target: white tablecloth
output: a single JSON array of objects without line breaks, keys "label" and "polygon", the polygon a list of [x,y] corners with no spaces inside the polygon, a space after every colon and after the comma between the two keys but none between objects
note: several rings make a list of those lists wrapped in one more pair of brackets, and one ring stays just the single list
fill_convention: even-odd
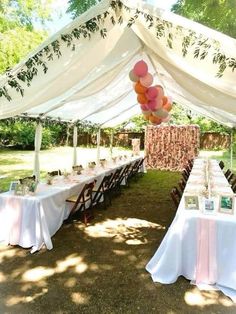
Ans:
[{"label": "white tablecloth", "polygon": [[[214,221],[214,225],[216,252],[215,261],[216,259],[216,271],[214,284],[208,285],[208,289],[213,287],[219,289],[236,301],[236,214],[232,215],[224,214],[217,212],[208,215],[203,212],[195,210],[186,210],[184,204],[184,199],[182,198],[175,217],[170,227],[157,251],[147,265],[146,268],[151,275],[154,282],[158,282],[166,284],[174,283],[179,276],[183,276],[190,280],[194,283],[196,279],[197,260],[199,223],[201,219]],[[226,179],[216,163],[217,162],[213,162],[215,169],[214,173],[223,186],[228,192],[232,192]],[[186,190],[188,190],[190,183],[193,179],[194,174],[199,165],[199,160],[197,160],[190,175]],[[213,265],[208,266],[213,268]]]},{"label": "white tablecloth", "polygon": [[13,245],[18,245],[24,248],[31,248],[32,253],[40,249],[44,243],[49,250],[53,248],[51,238],[61,226],[64,220],[68,217],[70,210],[70,206],[66,206],[66,199],[73,195],[78,195],[83,188],[84,184],[97,180],[96,184],[98,187],[104,176],[114,171],[118,168],[123,167],[128,164],[140,159],[141,157],[134,158],[120,161],[114,164],[112,163],[104,168],[98,168],[88,173],[74,177],[72,181],[68,181],[59,179],[52,185],[41,184],[39,185],[35,196],[15,196],[10,192],[0,193],[0,242]]}]

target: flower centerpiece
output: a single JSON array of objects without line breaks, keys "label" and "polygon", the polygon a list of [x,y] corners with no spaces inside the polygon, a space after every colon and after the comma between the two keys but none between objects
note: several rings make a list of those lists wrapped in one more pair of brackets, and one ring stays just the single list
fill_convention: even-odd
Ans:
[{"label": "flower centerpiece", "polygon": [[94,169],[96,167],[96,163],[94,162],[89,162],[88,165],[89,170],[90,169]]},{"label": "flower centerpiece", "polygon": [[101,167],[104,167],[106,163],[106,159],[100,159],[100,163]]}]

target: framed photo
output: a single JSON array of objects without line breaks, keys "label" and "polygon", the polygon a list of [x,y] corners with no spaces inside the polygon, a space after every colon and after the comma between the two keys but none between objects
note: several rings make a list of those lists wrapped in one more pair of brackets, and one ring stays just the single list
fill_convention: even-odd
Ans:
[{"label": "framed photo", "polygon": [[234,194],[223,194],[219,196],[219,212],[221,213],[230,214],[234,214],[234,203],[235,198]]},{"label": "framed photo", "polygon": [[214,199],[208,198],[204,198],[203,201],[203,212],[207,214],[211,214],[215,213],[215,203]]},{"label": "framed photo", "polygon": [[199,203],[198,196],[196,195],[185,195],[184,197],[185,205],[185,209],[190,210],[199,210]]},{"label": "framed photo", "polygon": [[12,181],[10,184],[9,191],[15,191],[17,186],[19,183],[18,181]]}]

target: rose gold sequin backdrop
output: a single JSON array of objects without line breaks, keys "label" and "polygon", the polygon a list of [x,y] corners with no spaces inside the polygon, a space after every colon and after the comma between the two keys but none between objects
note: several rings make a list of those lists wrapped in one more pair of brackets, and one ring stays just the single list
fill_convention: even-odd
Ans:
[{"label": "rose gold sequin backdrop", "polygon": [[199,151],[200,143],[200,130],[198,126],[194,125],[189,125],[187,126],[148,126],[146,130],[145,137],[145,146],[147,158],[146,163],[147,168],[160,169],[167,170],[178,171],[182,170],[185,166],[188,160],[194,158],[198,155]]}]

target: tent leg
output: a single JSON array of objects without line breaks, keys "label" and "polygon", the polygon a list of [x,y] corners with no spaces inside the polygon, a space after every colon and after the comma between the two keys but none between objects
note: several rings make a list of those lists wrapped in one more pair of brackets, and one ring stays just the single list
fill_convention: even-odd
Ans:
[{"label": "tent leg", "polygon": [[77,164],[77,128],[78,127],[74,126],[73,133],[73,166],[76,166]]},{"label": "tent leg", "polygon": [[42,137],[42,125],[39,121],[39,123],[37,123],[35,134],[35,139],[34,144],[35,148],[34,165],[34,169],[33,173],[36,177],[37,181],[40,181],[40,168],[39,155],[41,147]]},{"label": "tent leg", "polygon": [[232,172],[233,169],[233,134],[234,130],[232,128],[231,132],[231,136],[230,149],[230,168]]},{"label": "tent leg", "polygon": [[99,163],[100,157],[100,146],[101,134],[101,130],[99,127],[97,134],[97,163]]},{"label": "tent leg", "polygon": [[112,158],[113,150],[113,143],[114,135],[114,131],[113,129],[110,135],[110,155]]}]

